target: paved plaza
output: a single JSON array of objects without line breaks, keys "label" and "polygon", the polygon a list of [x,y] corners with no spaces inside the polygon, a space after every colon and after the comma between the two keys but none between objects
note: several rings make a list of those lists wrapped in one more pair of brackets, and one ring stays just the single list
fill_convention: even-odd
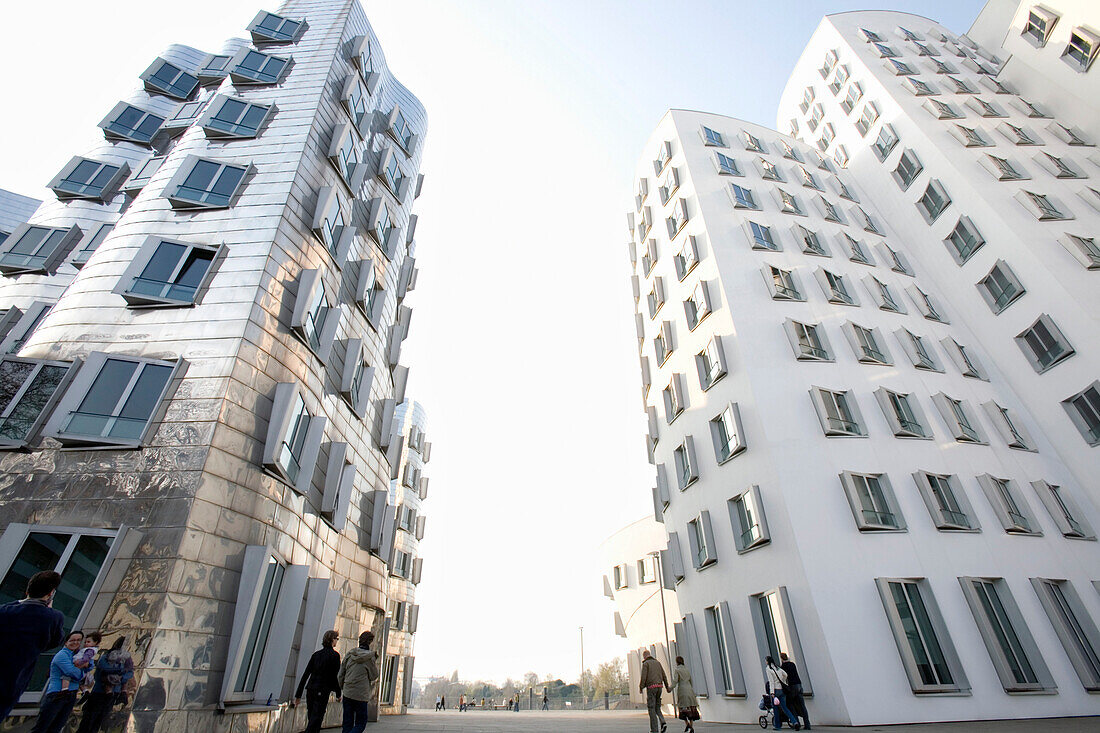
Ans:
[{"label": "paved plaza", "polygon": [[[473,711],[464,713],[415,710],[404,716],[384,716],[376,726],[368,726],[368,732],[375,733],[470,733],[479,732],[526,733],[645,733],[649,730],[646,711],[535,712]],[[1035,731],[1055,733],[1094,733],[1100,730],[1100,717],[997,721],[863,727],[860,731],[888,731],[895,733],[1028,733]],[[715,733],[760,730],[757,724],[735,725],[701,721],[696,724],[696,730]],[[679,733],[683,730],[681,722],[669,719],[668,733]],[[815,725],[813,731],[853,730],[849,728]]]}]

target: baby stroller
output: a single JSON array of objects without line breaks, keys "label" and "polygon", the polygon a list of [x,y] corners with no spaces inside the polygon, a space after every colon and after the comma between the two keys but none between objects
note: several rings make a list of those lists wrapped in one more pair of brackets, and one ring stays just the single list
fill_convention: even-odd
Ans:
[{"label": "baby stroller", "polygon": [[[764,693],[758,705],[759,709],[765,713],[758,718],[758,725],[763,729],[767,729],[777,717],[781,722],[780,727],[784,721],[795,730],[800,730],[800,726],[797,720],[792,721],[784,714],[779,706],[774,704],[775,696],[771,693]],[[769,719],[769,711],[773,717]]]}]

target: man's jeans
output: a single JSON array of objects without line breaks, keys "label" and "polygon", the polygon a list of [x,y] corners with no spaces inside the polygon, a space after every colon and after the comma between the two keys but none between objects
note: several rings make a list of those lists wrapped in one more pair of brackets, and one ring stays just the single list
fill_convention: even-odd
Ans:
[{"label": "man's jeans", "polygon": [[808,715],[808,711],[806,707],[801,684],[788,685],[787,704],[791,711],[802,718],[804,728],[810,728],[810,723]]},{"label": "man's jeans", "polygon": [[361,701],[352,699],[345,696],[343,699],[343,710],[342,733],[363,733],[368,721],[368,717],[369,705],[367,701]]},{"label": "man's jeans", "polygon": [[[787,706],[784,692],[780,691],[772,694],[779,700],[779,708],[786,717],[792,726],[797,725],[797,719]],[[774,729],[779,731],[782,727],[782,720],[779,711],[776,711],[774,718]]]},{"label": "man's jeans", "polygon": [[44,695],[35,725],[31,733],[59,733],[65,726],[73,710],[77,697],[77,692],[74,688],[72,691],[61,691]]},{"label": "man's jeans", "polygon": [[661,699],[662,687],[658,686],[656,687],[647,688],[647,707],[649,715],[651,733],[658,733],[666,725],[661,710]]},{"label": "man's jeans", "polygon": [[306,688],[307,723],[303,733],[318,733],[322,730],[323,720],[327,711],[330,692],[326,690],[314,689]]}]

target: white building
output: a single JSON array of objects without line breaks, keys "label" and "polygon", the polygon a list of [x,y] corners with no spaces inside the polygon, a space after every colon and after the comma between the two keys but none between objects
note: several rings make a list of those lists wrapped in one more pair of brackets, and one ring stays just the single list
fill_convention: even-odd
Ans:
[{"label": "white building", "polygon": [[628,644],[627,662],[630,701],[644,704],[647,698],[639,692],[640,668],[643,652],[647,650],[662,664],[671,680],[671,671],[675,664],[675,655],[670,647],[675,640],[675,623],[681,619],[675,591],[660,582],[660,553],[667,548],[667,539],[663,526],[651,517],[645,517],[630,524],[611,535],[600,545],[600,553],[608,573],[602,577],[604,594],[614,602],[613,624],[617,635],[626,639]]},{"label": "white building", "polygon": [[[752,721],[763,688],[763,656],[787,652],[800,667],[812,720],[840,725],[1095,714],[1100,712],[1100,549],[1096,527],[1095,454],[1062,402],[1098,377],[1093,275],[1015,195],[1020,185],[996,180],[950,130],[967,120],[937,120],[941,110],[928,97],[962,112],[978,99],[1015,111],[1020,102],[1010,93],[995,97],[971,67],[993,63],[955,55],[932,21],[891,13],[846,14],[825,19],[799,64],[779,110],[812,145],[732,117],[673,109],[662,120],[646,145],[636,172],[636,196],[628,220],[649,445],[658,472],[653,496],[670,541],[664,556],[683,616],[676,631],[677,647],[693,667],[705,720]],[[998,260],[1027,252],[1018,269],[1027,294],[999,318],[992,288],[976,287]],[[933,84],[933,61],[952,65],[934,80],[937,90],[952,77],[975,91],[964,95],[925,95],[914,74],[895,76],[861,28]],[[892,174],[904,149],[915,149],[925,168],[904,192]],[[1033,192],[1064,200],[1070,184],[1027,158],[1039,187]],[[1032,352],[1028,328],[1057,332],[1076,350]],[[952,231],[965,212],[956,241],[990,261],[961,267],[948,249]],[[1088,206],[1074,198],[1078,219],[1054,225],[1081,236],[1097,231]],[[891,156],[883,167],[871,146],[888,123],[880,148]],[[970,238],[968,226],[983,227],[984,247]],[[1100,177],[1100,169],[1082,157],[1073,163]],[[1016,186],[988,202],[984,190]],[[928,40],[905,41],[903,28]],[[1013,157],[1021,148],[998,142]]]},{"label": "white building", "polygon": [[[284,731],[302,727],[305,711],[287,705],[307,661],[327,629],[339,630],[343,652],[368,628],[383,653],[397,520],[388,485],[399,469],[393,434],[395,406],[403,402],[408,369],[399,361],[411,314],[406,295],[415,281],[414,236],[426,115],[418,100],[392,74],[361,6],[351,0],[287,0],[276,13],[262,11],[220,50],[172,46],[133,74],[134,92],[103,113],[101,142],[73,157],[48,185],[54,194],[41,207],[0,199],[0,210],[20,207],[31,217],[0,242],[0,589],[0,603],[18,598],[31,572],[53,568],[65,578],[56,604],[70,628],[103,630],[106,644],[125,634],[135,660],[137,689],[125,725],[149,730]],[[43,688],[40,673],[14,712],[33,717]]]}]

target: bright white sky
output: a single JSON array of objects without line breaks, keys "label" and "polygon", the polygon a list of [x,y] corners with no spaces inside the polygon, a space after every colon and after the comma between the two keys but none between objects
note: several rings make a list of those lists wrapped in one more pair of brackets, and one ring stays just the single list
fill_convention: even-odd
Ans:
[{"label": "bright white sky", "polygon": [[[612,532],[651,511],[652,470],[647,461],[624,220],[632,192],[631,177],[643,143],[669,106],[718,112],[773,126],[779,94],[806,41],[825,13],[874,6],[923,14],[965,32],[983,4],[981,0],[772,0],[756,3],[713,0],[560,0],[522,3],[508,0],[367,0],[366,8],[392,70],[423,102],[430,118],[424,159],[425,189],[417,204],[418,287],[410,297],[415,318],[402,360],[412,368],[408,394],[427,406],[432,450],[424,572],[417,599],[422,607],[415,651],[417,677],[458,671],[465,679],[519,677],[528,671],[575,680],[579,670],[579,626],[584,626],[586,667],[625,653],[625,643],[613,634],[611,602],[603,597],[597,545]],[[45,185],[68,160],[98,139],[97,122],[137,85],[137,76],[167,44],[181,43],[213,51],[243,30],[260,7],[276,11],[278,0],[189,0],[183,5],[134,0],[7,3],[0,66],[7,114],[0,116],[0,187],[45,199]]]}]

